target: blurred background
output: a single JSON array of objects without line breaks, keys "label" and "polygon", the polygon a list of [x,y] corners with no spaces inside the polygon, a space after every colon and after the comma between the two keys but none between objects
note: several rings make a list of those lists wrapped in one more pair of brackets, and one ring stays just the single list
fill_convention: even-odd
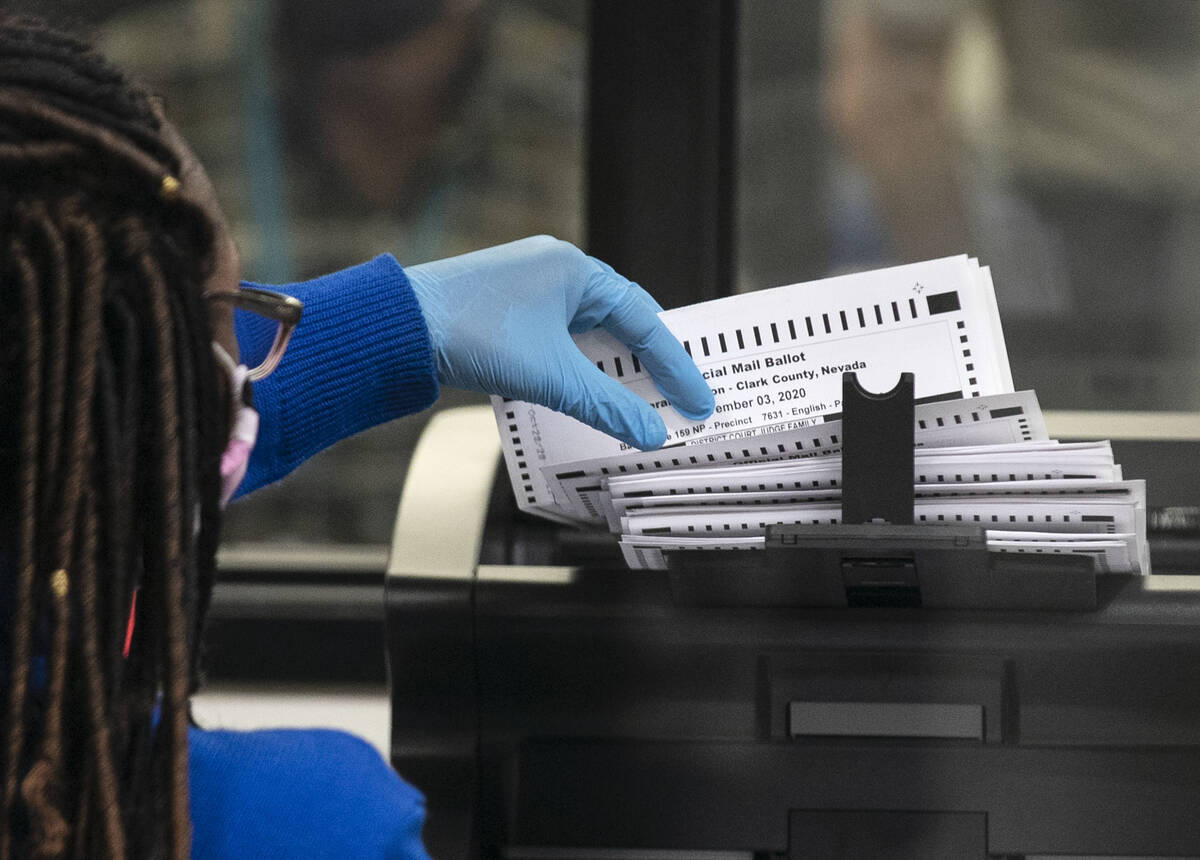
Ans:
[{"label": "blurred background", "polygon": [[[211,173],[241,249],[246,279],[271,283],[310,277],[387,252],[408,265],[541,232],[567,239],[611,260],[669,306],[838,273],[959,253],[975,255],[992,268],[1017,388],[1036,388],[1046,409],[1200,412],[1200,4],[1187,0],[778,0],[677,5],[538,0],[35,0],[28,8],[93,34],[104,50],[158,94]],[[287,480],[231,507],[226,535],[231,547],[357,546],[381,567],[405,470],[426,414],[374,430],[317,457]],[[689,46],[709,38],[721,81],[705,63],[659,79],[621,57],[641,37],[697,62]],[[719,193],[691,200],[664,171],[624,172],[648,152],[707,171]],[[655,115],[695,117],[717,99],[713,155],[699,137],[666,120],[653,135]],[[722,238],[667,241],[676,222],[707,210]],[[447,391],[438,408],[484,399]],[[670,265],[692,260],[695,278]],[[624,228],[631,251],[611,238]]]}]

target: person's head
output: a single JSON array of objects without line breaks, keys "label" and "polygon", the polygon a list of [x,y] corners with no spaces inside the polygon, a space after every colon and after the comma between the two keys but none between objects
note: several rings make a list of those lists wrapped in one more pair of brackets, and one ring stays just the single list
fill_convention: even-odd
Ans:
[{"label": "person's head", "polygon": [[196,674],[196,641],[211,589],[220,507],[219,462],[230,431],[231,386],[211,347],[215,337],[234,350],[228,305],[205,296],[237,289],[237,265],[205,177],[150,99],[84,44],[32,21],[0,17],[0,613],[0,767],[0,856],[188,856],[186,702]]},{"label": "person's head", "polygon": [[322,192],[341,191],[357,204],[397,212],[410,211],[423,200],[436,180],[438,159],[447,128],[453,125],[465,102],[482,60],[482,41],[488,15],[477,0],[370,0],[348,4],[314,0],[284,0],[274,5],[271,38],[284,129],[292,152],[315,163],[312,172],[322,176]]}]

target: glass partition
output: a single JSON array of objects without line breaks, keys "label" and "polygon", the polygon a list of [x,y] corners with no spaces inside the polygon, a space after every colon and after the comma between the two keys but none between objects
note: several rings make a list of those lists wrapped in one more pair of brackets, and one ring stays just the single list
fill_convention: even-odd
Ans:
[{"label": "glass partition", "polygon": [[831,274],[966,252],[992,267],[1016,386],[1037,389],[1044,408],[1055,410],[1159,410],[1198,413],[1200,403],[1200,4],[1181,0],[808,0],[741,3],[741,35],[738,290],[754,289]]}]

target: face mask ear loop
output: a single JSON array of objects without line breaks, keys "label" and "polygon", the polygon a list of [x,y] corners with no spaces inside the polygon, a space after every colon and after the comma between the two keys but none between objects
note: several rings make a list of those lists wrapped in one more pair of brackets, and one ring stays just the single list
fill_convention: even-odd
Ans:
[{"label": "face mask ear loop", "polygon": [[248,404],[248,398],[243,394],[249,390],[248,380],[249,370],[245,365],[236,364],[220,344],[214,341],[212,345],[218,360],[229,374],[232,386],[231,405],[234,422],[230,439],[222,456],[221,465],[222,486],[221,509],[226,506],[244,477],[248,464],[249,456],[256,440],[258,428],[258,413]]},{"label": "face mask ear loop", "polygon": [[218,361],[226,371],[230,378],[232,385],[231,397],[232,407],[235,412],[242,405],[252,405],[252,401],[249,395],[249,386],[247,382],[249,370],[246,366],[236,363],[220,343],[213,341],[212,346]]},{"label": "face mask ear loop", "polygon": [[237,364],[219,342],[213,340],[212,345],[214,353],[221,364],[231,376],[236,372]]}]

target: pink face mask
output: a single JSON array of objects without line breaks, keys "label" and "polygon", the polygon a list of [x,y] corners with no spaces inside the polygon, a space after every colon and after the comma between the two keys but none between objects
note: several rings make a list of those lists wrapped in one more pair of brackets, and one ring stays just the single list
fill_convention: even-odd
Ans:
[{"label": "pink face mask", "polygon": [[222,484],[220,503],[222,510],[228,504],[245,476],[250,456],[256,441],[259,425],[259,414],[252,408],[244,403],[243,394],[249,371],[245,365],[238,365],[218,343],[213,342],[214,351],[219,361],[230,375],[232,403],[235,416],[230,438],[221,458],[220,469]]}]

